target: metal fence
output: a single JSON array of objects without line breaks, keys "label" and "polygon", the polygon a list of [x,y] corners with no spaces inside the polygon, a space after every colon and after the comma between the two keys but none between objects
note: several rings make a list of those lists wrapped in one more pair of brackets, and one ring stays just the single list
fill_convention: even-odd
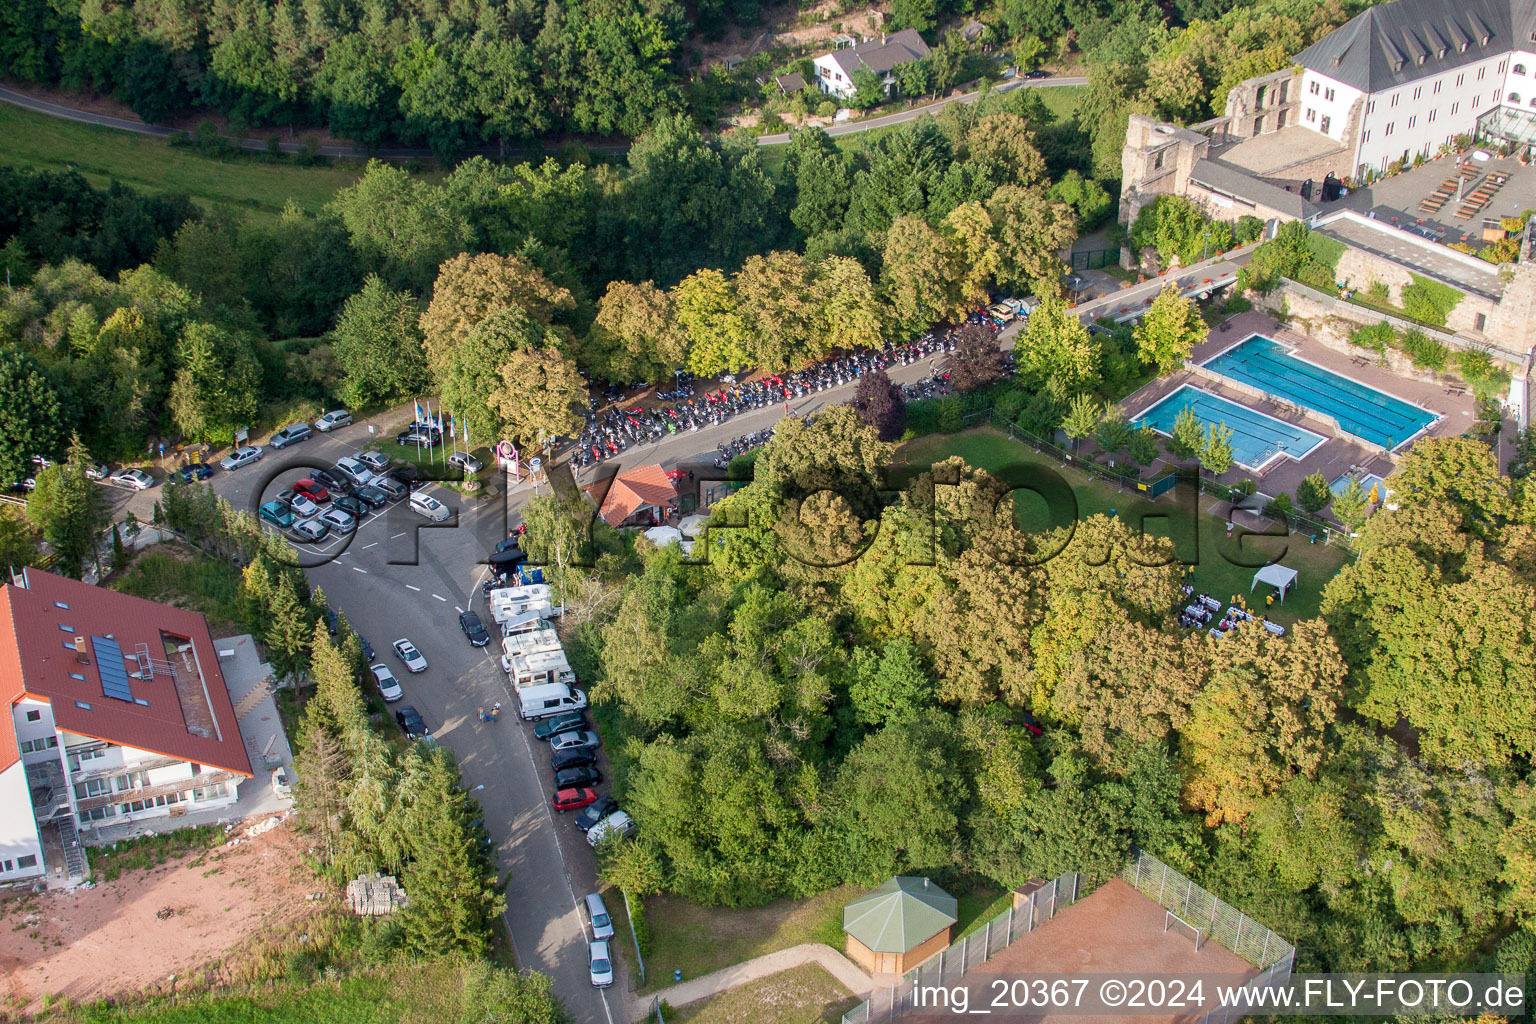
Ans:
[{"label": "metal fence", "polygon": [[1082,887],[1081,875],[1065,873],[1032,893],[1027,901],[1019,902],[955,942],[903,976],[899,984],[875,990],[867,1000],[843,1015],[842,1024],[864,1024],[871,1021],[891,1021],[912,1007],[912,993],[917,985],[952,984],[965,974],[979,966],[1007,946],[1086,894]]},{"label": "metal fence", "polygon": [[[1262,971],[1245,984],[1244,989],[1282,987],[1289,983],[1295,956],[1295,947],[1266,926],[1234,908],[1156,858],[1138,850],[1122,870],[1122,878],[1144,895],[1152,899],[1192,929],[1198,929],[1203,939],[1215,941]],[[1202,1024],[1225,1024],[1250,1012],[1247,1008],[1260,1003],[1237,1000],[1205,1015]]]}]

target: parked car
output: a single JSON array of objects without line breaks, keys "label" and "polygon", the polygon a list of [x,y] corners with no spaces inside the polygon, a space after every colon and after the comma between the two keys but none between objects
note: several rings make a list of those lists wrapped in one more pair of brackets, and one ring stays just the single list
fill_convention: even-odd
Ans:
[{"label": "parked car", "polygon": [[341,475],[355,485],[366,485],[372,482],[374,478],[373,472],[362,462],[352,456],[345,456],[337,460],[335,468]]},{"label": "parked car", "polygon": [[330,636],[335,637],[339,628],[339,616],[336,610],[330,607],[325,607],[325,616],[328,632]]},{"label": "parked car", "polygon": [[281,528],[291,527],[295,521],[292,511],[286,503],[274,500],[267,502],[260,506],[258,513],[258,518]]},{"label": "parked car", "polygon": [[292,490],[285,490],[279,494],[278,500],[287,502],[294,515],[302,519],[307,519],[318,514],[320,510],[317,504],[304,495]]},{"label": "parked car", "polygon": [[468,474],[477,474],[484,468],[483,462],[468,452],[455,451],[449,454],[446,460],[447,465],[457,468]]},{"label": "parked car", "polygon": [[579,810],[588,806],[595,802],[597,798],[595,790],[588,788],[575,788],[555,791],[550,801],[554,810],[561,812]]},{"label": "parked car", "polygon": [[333,507],[320,514],[318,519],[330,527],[333,532],[344,535],[354,532],[357,526],[357,519],[345,510]]},{"label": "parked car", "polygon": [[391,467],[392,461],[389,457],[379,452],[371,450],[362,450],[353,453],[353,458],[362,463],[371,470],[377,473],[385,472]]},{"label": "parked car", "polygon": [[310,439],[313,431],[310,425],[306,422],[300,422],[288,426],[274,433],[268,443],[275,449],[282,449],[288,446]]},{"label": "parked car", "polygon": [[362,503],[368,508],[377,508],[388,504],[390,497],[385,491],[375,485],[366,485],[355,489],[351,497]]},{"label": "parked car", "polygon": [[428,666],[427,660],[408,638],[400,638],[392,644],[393,650],[411,673],[418,673],[424,671]]},{"label": "parked car", "polygon": [[392,468],[385,474],[386,478],[391,478],[408,488],[413,490],[420,483],[422,478],[416,467],[408,463],[403,463]]},{"label": "parked car", "polygon": [[395,440],[397,444],[406,447],[412,447],[427,448],[436,445],[440,439],[440,436],[409,429],[396,435]]},{"label": "parked car", "polygon": [[617,801],[611,796],[605,795],[583,810],[574,820],[575,825],[584,832],[619,809]]},{"label": "parked car", "polygon": [[103,481],[107,479],[111,472],[110,468],[105,464],[89,464],[85,470],[85,475],[90,479],[98,481]]},{"label": "parked car", "polygon": [[372,662],[375,656],[375,652],[367,638],[359,634],[357,634],[365,661]]},{"label": "parked car", "polygon": [[406,736],[413,739],[425,738],[430,736],[430,732],[418,711],[412,705],[406,705],[395,711],[395,718],[397,723]]},{"label": "parked car", "polygon": [[589,943],[589,973],[592,986],[600,988],[611,986],[614,980],[614,976],[611,962],[608,942],[600,940]]},{"label": "parked car", "polygon": [[594,940],[606,940],[612,938],[615,933],[611,918],[601,894],[593,893],[584,897],[582,904],[587,923],[591,927]]},{"label": "parked car", "polygon": [[551,767],[553,771],[558,772],[573,768],[588,767],[595,765],[596,761],[596,751],[590,748],[571,749],[554,751],[551,755]]},{"label": "parked car", "polygon": [[1041,69],[1035,69],[1025,73],[1022,77],[1028,80],[1036,80],[1050,78],[1051,72]]},{"label": "parked car", "polygon": [[366,486],[371,487],[387,495],[390,500],[400,500],[408,496],[410,492],[409,488],[389,475],[381,475],[376,477],[372,483]]},{"label": "parked car", "polygon": [[555,774],[554,785],[556,789],[591,787],[600,784],[603,780],[602,773],[594,767],[588,766],[580,766],[561,770]]},{"label": "parked car", "polygon": [[586,839],[589,845],[595,847],[610,836],[626,838],[634,834],[635,825],[631,817],[623,811],[617,811],[603,819],[586,831]]},{"label": "parked car", "polygon": [[311,479],[328,490],[334,495],[350,493],[352,487],[350,482],[340,479],[338,475],[324,470],[311,470]]},{"label": "parked car", "polygon": [[411,510],[435,522],[440,522],[449,519],[453,514],[452,510],[434,497],[421,492],[415,492],[410,495],[409,503]]},{"label": "parked car", "polygon": [[519,548],[512,548],[494,552],[487,556],[487,563],[504,571],[512,568],[527,560],[527,554]]},{"label": "parked car", "polygon": [[562,733],[584,729],[588,726],[584,712],[577,711],[564,713],[538,722],[534,725],[533,732],[536,739],[546,740]]},{"label": "parked car", "polygon": [[315,543],[323,539],[329,534],[330,530],[326,524],[314,519],[303,519],[294,524],[291,531],[291,535],[295,541],[306,543]]},{"label": "parked car", "polygon": [[188,483],[205,480],[212,476],[213,469],[204,462],[194,462],[180,467],[177,472],[183,482]]},{"label": "parked car", "polygon": [[489,636],[480,618],[473,610],[463,612],[459,616],[460,628],[473,647],[486,647],[489,641]]},{"label": "parked car", "polygon": [[370,665],[370,670],[382,697],[388,703],[393,703],[403,699],[403,691],[397,679],[384,663]]},{"label": "parked car", "polygon": [[339,409],[324,413],[316,421],[314,425],[316,429],[322,432],[328,432],[336,428],[346,426],[352,423],[350,412],[344,409]]},{"label": "parked car", "polygon": [[263,449],[258,446],[244,446],[234,450],[230,455],[221,460],[220,465],[225,471],[231,471],[256,462],[260,460],[263,454]]},{"label": "parked car", "polygon": [[590,730],[578,730],[558,734],[549,738],[549,744],[552,751],[560,751],[578,749],[594,749],[600,746],[600,738],[596,733]]},{"label": "parked car", "polygon": [[147,472],[134,468],[122,468],[112,473],[107,481],[113,485],[137,491],[155,487],[155,481]]},{"label": "parked car", "polygon": [[331,501],[332,496],[329,490],[318,481],[312,478],[302,478],[295,483],[293,488],[296,492],[305,496],[317,503],[325,503]]},{"label": "parked car", "polygon": [[519,548],[521,540],[521,534],[513,534],[499,542],[494,549],[494,553],[498,553]]},{"label": "parked car", "polygon": [[333,509],[343,511],[354,517],[360,518],[368,513],[370,507],[366,502],[353,495],[343,495],[336,498],[333,503]]}]

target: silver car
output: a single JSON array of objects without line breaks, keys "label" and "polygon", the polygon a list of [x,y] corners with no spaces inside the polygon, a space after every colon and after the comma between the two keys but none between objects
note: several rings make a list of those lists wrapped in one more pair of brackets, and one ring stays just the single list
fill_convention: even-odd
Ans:
[{"label": "silver car", "polygon": [[318,520],[324,523],[334,532],[340,534],[347,534],[353,532],[356,528],[357,522],[354,516],[342,509],[333,507],[320,514]]},{"label": "silver car", "polygon": [[264,450],[259,446],[244,446],[234,450],[219,463],[225,471],[231,471],[256,462],[261,459]]},{"label": "silver car", "polygon": [[469,453],[456,450],[447,457],[447,464],[460,469],[469,474],[479,473],[483,468],[483,464],[480,460]]},{"label": "silver car", "polygon": [[589,943],[589,970],[591,984],[595,987],[607,987],[613,985],[614,977],[609,948],[609,943],[605,940],[599,940]]},{"label": "silver car", "polygon": [[600,739],[596,733],[590,730],[581,730],[557,734],[550,738],[549,744],[552,752],[559,752],[567,750],[597,748],[600,744]]},{"label": "silver car", "polygon": [[351,413],[344,409],[340,409],[327,412],[317,418],[314,425],[316,429],[322,432],[328,432],[334,428],[350,425],[352,421]]},{"label": "silver car", "polygon": [[107,479],[111,484],[133,490],[144,490],[154,486],[154,480],[150,475],[141,470],[134,468],[122,468],[111,474]]},{"label": "silver car", "polygon": [[388,470],[392,463],[391,459],[379,452],[370,450],[354,452],[352,457],[375,473],[382,473]]},{"label": "silver car", "polygon": [[315,518],[298,521],[291,529],[293,540],[300,542],[315,543],[325,538],[330,532],[327,525]]}]

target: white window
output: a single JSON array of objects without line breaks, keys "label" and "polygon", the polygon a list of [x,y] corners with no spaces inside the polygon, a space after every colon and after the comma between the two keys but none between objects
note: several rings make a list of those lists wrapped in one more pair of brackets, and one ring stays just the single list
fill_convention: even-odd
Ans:
[{"label": "white window", "polygon": [[1499,103],[1501,95],[1501,90],[1494,90],[1492,97],[1492,102],[1495,104]]},{"label": "white window", "polygon": [[1398,104],[1400,98],[1400,94],[1395,93],[1391,96],[1390,103],[1390,107],[1395,108]]},{"label": "white window", "polygon": [[1519,94],[1515,92],[1508,93],[1507,101],[1512,104],[1516,104],[1522,101]]},{"label": "white window", "polygon": [[1436,119],[1437,111],[1433,109],[1431,109],[1428,114],[1427,121],[1432,124]]},{"label": "white window", "polygon": [[1368,142],[1370,138],[1370,130],[1366,130],[1362,133],[1362,137],[1361,139],[1362,143]]},{"label": "white window", "polygon": [[1305,119],[1309,122],[1316,122],[1316,109],[1308,108],[1305,113]]},{"label": "white window", "polygon": [[1374,113],[1374,101],[1369,101],[1366,105],[1366,112],[1368,115]]},{"label": "white window", "polygon": [[26,722],[36,722],[41,720],[41,712],[37,709],[31,709],[26,711]]},{"label": "white window", "polygon": [[1449,112],[1451,116],[1455,116],[1458,113],[1459,103],[1452,103]]},{"label": "white window", "polygon": [[1324,91],[1324,100],[1330,102],[1334,100],[1335,96],[1335,89],[1329,88]]},{"label": "white window", "polygon": [[1392,136],[1395,126],[1395,122],[1389,122],[1386,126],[1384,132],[1384,136]]},{"label": "white window", "polygon": [[1325,134],[1329,133],[1330,123],[1330,116],[1322,116],[1320,124],[1320,131]]},{"label": "white window", "polygon": [[1410,130],[1414,128],[1416,123],[1416,116],[1410,116],[1408,120],[1407,126]]},{"label": "white window", "polygon": [[1414,88],[1412,99],[1416,100],[1420,99],[1422,92],[1422,86]]},{"label": "white window", "polygon": [[18,869],[37,866],[37,856],[28,854],[17,858],[16,864]]},{"label": "white window", "polygon": [[1456,87],[1460,87],[1463,85],[1465,76],[1464,73],[1457,75],[1455,82]]},{"label": "white window", "polygon": [[24,754],[45,750],[57,747],[57,737],[50,736],[33,740],[23,741],[19,744],[20,752]]},{"label": "white window", "polygon": [[67,603],[58,601],[54,601],[53,603],[55,607],[64,610],[70,610],[70,605]]},{"label": "white window", "polygon": [[1477,70],[1476,80],[1480,81],[1483,80],[1485,72],[1485,68],[1479,67]]},{"label": "white window", "polygon": [[1315,80],[1310,83],[1310,93],[1314,95],[1318,94],[1320,90],[1320,84]]},{"label": "white window", "polygon": [[1440,91],[1442,83],[1438,80],[1433,83],[1432,90],[1432,94],[1437,95]]},{"label": "white window", "polygon": [[1516,64],[1513,69],[1514,74],[1525,76],[1527,70],[1523,64]]},{"label": "white window", "polygon": [[1471,101],[1471,109],[1475,111],[1478,107],[1480,102],[1480,97],[1474,96]]}]

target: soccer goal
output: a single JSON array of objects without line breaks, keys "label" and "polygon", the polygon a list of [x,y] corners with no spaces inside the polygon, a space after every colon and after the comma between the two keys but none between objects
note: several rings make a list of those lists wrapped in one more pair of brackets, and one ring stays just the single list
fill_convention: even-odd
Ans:
[{"label": "soccer goal", "polygon": [[1199,927],[1192,924],[1171,910],[1165,910],[1165,924],[1164,929],[1165,933],[1176,924],[1181,926],[1193,936],[1196,952],[1200,949],[1206,937],[1205,931]]}]

